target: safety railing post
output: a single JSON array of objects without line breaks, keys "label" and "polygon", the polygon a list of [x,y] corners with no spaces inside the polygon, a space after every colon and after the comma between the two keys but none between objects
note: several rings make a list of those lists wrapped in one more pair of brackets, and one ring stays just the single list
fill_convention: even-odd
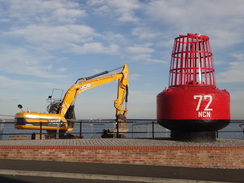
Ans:
[{"label": "safety railing post", "polygon": [[59,139],[59,123],[57,123],[56,138],[57,139]]},{"label": "safety railing post", "polygon": [[154,132],[154,121],[152,121],[152,136],[153,140],[155,136],[154,134],[155,130]]},{"label": "safety railing post", "polygon": [[42,137],[42,122],[40,122],[40,141]]},{"label": "safety railing post", "polygon": [[82,119],[80,122],[80,126],[79,133],[81,139],[82,137]]},{"label": "safety railing post", "polygon": [[117,126],[117,130],[116,137],[119,138],[119,123],[120,123],[118,119]]}]

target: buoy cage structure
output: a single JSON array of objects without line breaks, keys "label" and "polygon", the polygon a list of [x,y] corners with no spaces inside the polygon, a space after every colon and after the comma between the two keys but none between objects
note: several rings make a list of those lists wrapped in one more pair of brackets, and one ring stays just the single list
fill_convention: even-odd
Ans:
[{"label": "buoy cage structure", "polygon": [[230,122],[230,95],[228,91],[216,88],[214,64],[208,36],[197,34],[188,34],[186,35],[181,35],[175,39],[171,59],[169,75],[169,86],[157,95],[157,120],[160,125],[171,130],[171,138],[175,140],[186,141],[216,141],[216,131],[217,131],[227,126]]}]

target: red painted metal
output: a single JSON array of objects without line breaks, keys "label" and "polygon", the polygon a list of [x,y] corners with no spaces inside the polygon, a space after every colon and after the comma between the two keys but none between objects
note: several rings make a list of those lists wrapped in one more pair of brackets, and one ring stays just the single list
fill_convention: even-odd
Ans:
[{"label": "red painted metal", "polygon": [[227,91],[216,88],[214,64],[208,36],[197,34],[188,34],[186,35],[181,35],[175,39],[172,54],[169,75],[169,87],[162,92],[157,97],[157,119],[159,124],[174,131],[196,131],[194,132],[203,131],[216,131],[228,125],[230,120],[230,97]]},{"label": "red painted metal", "polygon": [[187,87],[183,88],[179,87],[175,88],[170,88],[165,90],[158,95],[158,104],[161,104],[161,99],[164,105],[158,105],[158,116],[159,118],[166,117],[169,119],[185,120],[186,119],[201,119],[205,120],[218,119],[229,119],[230,115],[229,110],[229,93],[225,90],[221,90],[211,87],[200,87],[194,86],[196,87]]},{"label": "red painted metal", "polygon": [[175,42],[172,54],[170,69],[170,76],[169,87],[180,86],[184,85],[185,86],[215,86],[214,70],[214,66],[212,57],[212,53],[210,49],[209,37],[203,35],[197,34],[189,34],[185,36],[181,34],[179,37],[175,38]]}]

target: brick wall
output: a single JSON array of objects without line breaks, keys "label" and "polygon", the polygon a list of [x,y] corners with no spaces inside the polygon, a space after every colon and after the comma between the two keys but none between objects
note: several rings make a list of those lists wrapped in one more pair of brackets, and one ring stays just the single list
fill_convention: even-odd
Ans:
[{"label": "brick wall", "polygon": [[172,166],[195,167],[222,168],[244,168],[244,147],[157,147],[142,147],[120,146],[0,146],[0,159],[13,159],[36,160],[64,161],[75,162],[93,162],[116,163],[136,164],[153,165]]}]

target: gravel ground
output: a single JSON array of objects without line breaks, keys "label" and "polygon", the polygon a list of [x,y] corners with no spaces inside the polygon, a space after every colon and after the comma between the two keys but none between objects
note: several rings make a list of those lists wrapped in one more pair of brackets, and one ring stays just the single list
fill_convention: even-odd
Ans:
[{"label": "gravel ground", "polygon": [[74,139],[42,140],[4,140],[0,141],[0,149],[2,145],[3,146],[144,146],[142,147],[151,146],[159,146],[163,147],[170,146],[187,147],[189,146],[193,147],[244,147],[244,140],[242,139],[218,139],[214,142],[185,142],[175,141],[167,139],[121,139],[112,138],[108,139]]}]

